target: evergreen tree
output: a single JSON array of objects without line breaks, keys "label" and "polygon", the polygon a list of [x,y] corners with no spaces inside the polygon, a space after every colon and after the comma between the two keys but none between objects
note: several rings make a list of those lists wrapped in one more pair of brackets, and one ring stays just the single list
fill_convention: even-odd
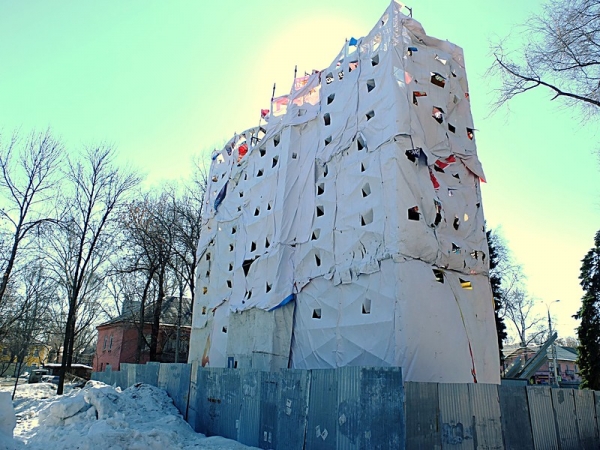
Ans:
[{"label": "evergreen tree", "polygon": [[586,255],[582,261],[580,276],[580,283],[584,291],[584,295],[582,299],[582,305],[579,311],[574,317],[581,320],[578,330],[578,336],[580,344],[578,348],[578,363],[582,381],[581,387],[600,391],[600,230],[595,234],[594,246]]},{"label": "evergreen tree", "polygon": [[488,230],[486,234],[489,250],[489,261],[490,277],[489,277],[494,303],[494,310],[498,342],[499,352],[499,360],[501,368],[504,362],[504,357],[502,352],[503,348],[503,341],[507,338],[506,326],[503,318],[498,314],[502,307],[503,291],[501,287],[502,281],[502,277],[498,270],[497,271],[500,256],[497,247],[497,243],[495,237],[492,233],[492,230]]}]

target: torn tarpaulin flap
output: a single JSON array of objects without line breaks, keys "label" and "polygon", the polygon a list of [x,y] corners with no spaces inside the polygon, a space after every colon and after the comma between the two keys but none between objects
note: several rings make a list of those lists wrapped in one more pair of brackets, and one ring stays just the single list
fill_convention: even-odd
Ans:
[{"label": "torn tarpaulin flap", "polygon": [[215,212],[217,211],[219,206],[222,202],[226,196],[228,181],[223,185],[215,200],[214,205]]},{"label": "torn tarpaulin flap", "polygon": [[296,298],[296,294],[294,293],[292,293],[281,301],[281,302],[269,310],[270,311],[272,311],[285,305],[295,300]]}]

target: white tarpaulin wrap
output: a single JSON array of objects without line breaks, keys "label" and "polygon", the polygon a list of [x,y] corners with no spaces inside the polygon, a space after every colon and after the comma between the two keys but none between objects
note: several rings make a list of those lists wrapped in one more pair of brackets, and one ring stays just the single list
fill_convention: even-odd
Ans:
[{"label": "white tarpaulin wrap", "polygon": [[348,42],[326,70],[295,79],[290,94],[273,99],[268,123],[233,137],[222,150],[213,155],[198,253],[200,260],[189,358],[210,366],[324,368],[352,365],[371,366],[402,366],[407,381],[499,383],[498,351],[491,291],[488,278],[488,252],[479,185],[485,174],[477,157],[463,54],[459,46],[427,36],[419,23],[400,12],[401,6],[394,1],[368,36]]}]

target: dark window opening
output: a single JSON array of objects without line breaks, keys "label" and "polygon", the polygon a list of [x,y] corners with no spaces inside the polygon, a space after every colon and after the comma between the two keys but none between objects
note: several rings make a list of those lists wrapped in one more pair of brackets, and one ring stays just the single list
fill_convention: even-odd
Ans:
[{"label": "dark window opening", "polygon": [[331,120],[330,113],[325,113],[323,117],[324,123],[325,126],[329,126],[331,124]]},{"label": "dark window opening", "polygon": [[444,77],[440,74],[435,72],[431,72],[431,80],[430,78],[431,83],[442,88],[446,87],[445,86],[446,78]]},{"label": "dark window opening", "polygon": [[319,183],[317,186],[317,195],[319,196],[323,194],[324,194],[325,190],[325,184],[323,183]]},{"label": "dark window opening", "polygon": [[367,80],[366,87],[367,85],[367,91],[370,92],[376,87],[376,84],[374,79],[369,79],[371,80]]},{"label": "dark window opening", "polygon": [[211,277],[210,276],[210,271],[206,271],[205,276],[207,278]]},{"label": "dark window opening", "polygon": [[408,47],[407,52],[408,56],[413,56],[413,53],[418,51],[419,50],[415,47]]},{"label": "dark window opening", "polygon": [[324,215],[324,206],[320,205],[319,204],[316,208],[316,213],[317,217],[320,217]]},{"label": "dark window opening", "polygon": [[247,276],[249,272],[250,268],[254,261],[256,261],[257,257],[253,259],[245,260],[242,265],[242,266],[245,276]]},{"label": "dark window opening", "polygon": [[460,247],[454,243],[452,243],[452,252],[454,253],[458,253],[456,254],[460,253],[461,247]]},{"label": "dark window opening", "polygon": [[469,140],[473,140],[474,138],[474,129],[468,128],[466,128],[467,134],[467,136]]},{"label": "dark window opening", "polygon": [[476,203],[476,207],[479,208],[481,207],[481,205],[478,201],[478,203]]},{"label": "dark window opening", "polygon": [[361,226],[365,226],[372,223],[373,221],[373,211],[374,210],[370,209],[365,214],[361,215]]},{"label": "dark window opening", "polygon": [[270,246],[270,242],[268,238],[265,238],[265,248],[269,248]]},{"label": "dark window opening", "polygon": [[274,158],[273,156],[272,163],[272,168],[274,168],[278,163],[278,158],[280,157],[276,156]]},{"label": "dark window opening", "polygon": [[320,267],[321,263],[321,259],[319,255],[320,254],[315,254],[315,263],[317,267]]},{"label": "dark window opening", "polygon": [[273,138],[273,140],[274,146],[277,147],[280,143],[280,135],[278,135]]},{"label": "dark window opening", "polygon": [[326,75],[326,84],[331,84],[333,82],[334,78],[332,73],[331,72]]},{"label": "dark window opening", "polygon": [[330,94],[327,98],[327,105],[331,104],[334,101],[335,97],[335,93]]},{"label": "dark window opening", "polygon": [[263,169],[259,169],[257,173],[257,177],[262,177],[264,172]]},{"label": "dark window opening", "polygon": [[232,227],[231,232],[231,234],[235,234],[237,231],[236,227]]},{"label": "dark window opening", "polygon": [[357,68],[359,64],[357,60],[349,62],[349,72],[351,72]]},{"label": "dark window opening", "polygon": [[273,208],[272,207],[271,203],[268,203],[267,208],[268,212],[269,211]]},{"label": "dark window opening", "polygon": [[244,195],[244,192],[242,191],[239,192],[239,196],[241,199]]},{"label": "dark window opening", "polygon": [[258,216],[260,213],[260,208],[258,207],[255,209],[254,216]]},{"label": "dark window opening", "polygon": [[206,315],[207,310],[206,306],[203,306],[202,309],[201,313],[202,315]]},{"label": "dark window opening", "polygon": [[341,70],[340,71],[338,74],[338,78],[340,81],[343,80],[344,76],[344,72],[345,71]]},{"label": "dark window opening", "polygon": [[433,273],[436,281],[443,284],[444,282],[444,272],[441,270],[437,269],[433,269]]},{"label": "dark window opening", "polygon": [[410,150],[406,150],[405,153],[406,157],[412,162],[416,163],[416,162],[420,155],[421,150],[419,149],[408,149]]},{"label": "dark window opening", "polygon": [[380,60],[379,61],[379,56],[377,53],[376,55],[372,57],[372,62],[371,60],[372,66],[376,66],[378,65]]},{"label": "dark window opening", "polygon": [[371,120],[375,115],[374,111],[372,110],[370,111],[366,114],[366,117],[367,121]]},{"label": "dark window opening", "polygon": [[253,293],[252,290],[251,290],[247,292],[247,294],[246,298],[249,299],[251,298]]},{"label": "dark window opening", "polygon": [[253,240],[251,243],[250,251],[252,252],[256,251],[256,249],[257,247],[255,242]]},{"label": "dark window opening", "polygon": [[317,309],[313,309],[312,318],[315,319],[321,319],[321,309],[319,308]]},{"label": "dark window opening", "polygon": [[263,157],[266,155],[266,150],[264,147],[259,149],[260,153],[260,156]]},{"label": "dark window opening", "polygon": [[454,173],[453,175],[452,173],[452,177],[453,177],[460,180],[460,177],[458,173]]},{"label": "dark window opening", "polygon": [[362,304],[362,314],[370,314],[371,312],[371,300],[369,299],[365,299]]},{"label": "dark window opening", "polygon": [[229,244],[229,250],[231,253],[234,249],[234,245],[233,244]]},{"label": "dark window opening", "polygon": [[442,108],[434,106],[432,110],[432,116],[439,124],[443,123],[443,116],[444,112]]},{"label": "dark window opening", "polygon": [[408,209],[408,219],[410,220],[419,221],[420,217],[418,206],[414,206],[414,207]]},{"label": "dark window opening", "polygon": [[371,194],[371,190],[370,185],[371,184],[367,183],[362,187],[362,194],[363,198],[368,196]]},{"label": "dark window opening", "polygon": [[311,240],[315,240],[319,239],[320,235],[320,229],[315,229],[312,234]]},{"label": "dark window opening", "polygon": [[448,130],[453,133],[455,133],[456,129],[455,126],[454,126],[450,124],[448,124]]},{"label": "dark window opening", "polygon": [[268,283],[266,283],[266,293],[270,292],[272,288],[272,285]]},{"label": "dark window opening", "polygon": [[324,142],[326,146],[330,144],[332,140],[332,138],[333,137],[329,136],[324,140]]},{"label": "dark window opening", "polygon": [[366,143],[363,137],[361,136],[360,135],[357,139],[357,148],[360,152],[362,150],[366,147]]},{"label": "dark window opening", "polygon": [[413,104],[418,106],[418,102],[417,98],[419,97],[423,97],[427,96],[427,93],[423,91],[413,91]]},{"label": "dark window opening", "polygon": [[228,267],[228,269],[230,272],[233,271],[233,265],[231,262]]},{"label": "dark window opening", "polygon": [[478,256],[480,252],[475,250],[470,253],[470,255],[472,258],[477,260],[478,258]]},{"label": "dark window opening", "polygon": [[440,167],[436,165],[434,165],[434,170],[441,173],[445,173],[445,171]]},{"label": "dark window opening", "polygon": [[227,287],[231,289],[232,287],[232,280],[228,280],[226,281]]},{"label": "dark window opening", "polygon": [[460,221],[458,217],[459,216],[455,216],[453,223],[453,226],[455,230],[457,230],[459,229]]},{"label": "dark window opening", "polygon": [[298,157],[297,153],[292,153],[292,159],[297,159],[297,155]]},{"label": "dark window opening", "polygon": [[205,259],[207,260],[205,261],[210,261],[211,255],[210,253],[207,253]]},{"label": "dark window opening", "polygon": [[361,172],[365,172],[366,170],[365,164],[363,163],[361,163],[361,167],[360,170]]},{"label": "dark window opening", "polygon": [[328,173],[328,166],[326,165],[324,165],[323,172],[323,176],[324,178],[327,177]]}]

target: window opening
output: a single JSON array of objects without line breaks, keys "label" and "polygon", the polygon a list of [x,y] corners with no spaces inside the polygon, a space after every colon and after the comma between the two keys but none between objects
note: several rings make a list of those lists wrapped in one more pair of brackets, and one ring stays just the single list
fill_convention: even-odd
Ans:
[{"label": "window opening", "polygon": [[277,165],[279,156],[275,156],[274,158],[273,156],[272,163],[272,168],[273,168]]},{"label": "window opening", "polygon": [[418,149],[410,149],[405,151],[405,154],[406,156],[411,162],[416,163],[417,159],[419,158],[421,149],[417,148]]},{"label": "window opening", "polygon": [[333,82],[334,78],[332,73],[331,72],[326,75],[326,84],[331,84]]},{"label": "window opening", "polygon": [[335,93],[330,94],[327,98],[327,105],[331,104],[334,101],[335,97]]},{"label": "window opening", "polygon": [[251,290],[247,292],[247,294],[246,298],[249,299],[252,297],[253,291]]},{"label": "window opening", "polygon": [[210,272],[208,269],[205,274],[205,278],[209,278],[210,276]]},{"label": "window opening", "polygon": [[247,173],[244,173],[244,180],[247,180],[248,178],[248,177]]},{"label": "window opening", "polygon": [[371,184],[367,183],[362,187],[362,196],[365,197],[369,196],[371,194],[371,190],[370,185]]},{"label": "window opening", "polygon": [[321,319],[321,309],[319,308],[315,309],[313,309],[312,316],[313,319]]},{"label": "window opening", "polygon": [[323,170],[323,176],[324,178],[327,177],[328,173],[328,166],[326,165],[324,165]]},{"label": "window opening", "polygon": [[477,204],[476,202],[476,207],[479,208],[480,208],[481,204],[478,202]]},{"label": "window opening", "polygon": [[262,177],[264,172],[263,169],[259,169],[257,173],[257,177]]},{"label": "window opening", "polygon": [[247,276],[251,266],[253,263],[258,258],[254,258],[254,259],[245,260],[242,265],[242,266],[245,276]]},{"label": "window opening", "polygon": [[456,215],[453,222],[453,226],[455,230],[458,230],[459,228],[460,222],[458,217]]},{"label": "window opening", "polygon": [[311,240],[315,240],[319,239],[320,235],[320,229],[314,229],[312,235]]},{"label": "window opening", "polygon": [[211,255],[210,253],[207,253],[205,259],[206,257],[206,261],[210,261]]},{"label": "window opening", "polygon": [[204,286],[206,287],[203,287],[203,295],[206,295],[208,292],[208,287]]},{"label": "window opening", "polygon": [[460,284],[463,289],[472,290],[473,288],[471,283],[469,280],[465,280],[461,278],[459,278],[459,280]]},{"label": "window opening", "polygon": [[367,91],[370,92],[376,87],[376,84],[374,79],[369,79],[366,84],[367,88]]},{"label": "window opening", "polygon": [[269,248],[270,247],[270,243],[268,238],[269,237],[265,238],[265,248]]},{"label": "window opening", "polygon": [[372,65],[373,66],[377,66],[379,63],[379,55],[377,54],[374,56],[373,56],[371,61]]},{"label": "window opening", "polygon": [[262,146],[259,150],[260,152],[260,156],[263,157],[266,155],[266,149],[263,147]]},{"label": "window opening", "polygon": [[270,292],[272,288],[272,285],[268,283],[266,283],[266,293]]},{"label": "window opening", "polygon": [[207,310],[206,306],[203,306],[202,309],[201,313],[202,315],[206,315]]},{"label": "window opening", "polygon": [[410,220],[419,221],[420,217],[418,206],[414,206],[414,207],[408,209],[408,219]]},{"label": "window opening", "polygon": [[353,72],[351,71],[356,70],[359,64],[360,63],[357,60],[349,62],[349,72]]},{"label": "window opening", "polygon": [[371,300],[369,299],[365,299],[362,304],[362,314],[370,314],[371,312]]},{"label": "window opening", "polygon": [[441,173],[445,173],[445,172],[442,168],[437,165],[434,165],[434,170]]},{"label": "window opening", "polygon": [[260,212],[260,208],[258,207],[255,209],[254,216],[259,216]]},{"label": "window opening", "polygon": [[390,15],[386,14],[382,17],[381,24],[381,26],[385,26],[388,20],[389,16]]},{"label": "window opening", "polygon": [[467,213],[465,213],[463,217],[463,221],[466,222],[469,220],[469,217]]},{"label": "window opening", "polygon": [[448,123],[448,130],[453,133],[455,133],[456,129],[455,126],[452,125]]},{"label": "window opening", "polygon": [[324,194],[325,190],[325,184],[323,183],[319,183],[317,186],[317,195],[319,196],[323,194]]},{"label": "window opening", "polygon": [[454,243],[452,243],[452,252],[458,254],[460,253],[461,247],[460,247]]},{"label": "window opening", "polygon": [[369,209],[365,214],[361,215],[361,226],[365,226],[372,223],[373,221],[373,210],[371,209]]},{"label": "window opening", "polygon": [[360,170],[361,172],[365,172],[366,170],[365,164],[363,163],[361,163],[361,167]]},{"label": "window opening", "polygon": [[222,332],[226,334],[227,332],[227,327],[223,326],[222,328]]},{"label": "window opening", "polygon": [[340,81],[343,80],[344,76],[344,72],[343,69],[338,72],[338,78]]},{"label": "window opening", "polygon": [[324,140],[326,146],[330,144],[332,140],[332,138],[333,137],[329,136]]},{"label": "window opening", "polygon": [[228,267],[228,269],[230,272],[233,271],[233,265],[231,262]]},{"label": "window opening", "polygon": [[227,286],[230,290],[232,287],[232,282],[231,280],[227,280],[226,282],[227,284]]},{"label": "window opening", "polygon": [[447,79],[440,74],[436,72],[430,72],[431,76],[431,80],[430,78],[431,83],[439,87],[444,88]]},{"label": "window opening", "polygon": [[297,153],[292,153],[292,159],[297,159],[297,155],[298,157]]},{"label": "window opening", "polygon": [[363,137],[362,136],[358,136],[357,141],[357,148],[360,152],[362,150],[366,147],[366,143]]},{"label": "window opening", "polygon": [[442,206],[440,202],[436,200],[434,200],[434,204],[436,209],[436,215],[434,223],[434,226],[438,226],[441,222],[442,218]]},{"label": "window opening", "polygon": [[231,253],[234,249],[234,245],[233,244],[229,244],[229,250]]},{"label": "window opening", "polygon": [[315,255],[315,263],[317,267],[320,267],[321,265],[321,259],[319,254],[317,252]]},{"label": "window opening", "polygon": [[242,191],[239,192],[239,196],[241,199],[244,195],[244,192]]},{"label": "window opening", "polygon": [[270,211],[272,208],[272,206],[270,202],[269,202],[267,206],[267,210]]},{"label": "window opening", "polygon": [[371,120],[375,115],[374,110],[369,111],[366,115],[366,117],[367,121]]},{"label": "window opening", "polygon": [[470,255],[472,258],[477,260],[478,259],[478,255],[480,252],[476,250],[470,253]]},{"label": "window opening", "polygon": [[297,113],[297,116],[300,117],[305,115],[306,113],[306,109],[299,109]]},{"label": "window opening", "polygon": [[407,52],[408,56],[413,56],[413,53],[418,51],[418,48],[414,47],[408,47]]},{"label": "window opening", "polygon": [[256,251],[256,244],[253,240],[251,243],[250,251],[252,252]]},{"label": "window opening", "polygon": [[443,123],[443,116],[444,112],[442,108],[435,106],[434,106],[432,110],[432,116],[439,124]]},{"label": "window opening", "polygon": [[467,134],[467,136],[469,140],[473,140],[474,138],[474,129],[468,128],[466,128]]},{"label": "window opening", "polygon": [[325,126],[329,126],[331,123],[331,118],[329,113],[325,113],[323,117],[324,123]]},{"label": "window opening", "polygon": [[460,177],[458,173],[454,173],[453,175],[452,173],[452,177],[453,177],[460,180]]},{"label": "window opening", "polygon": [[413,104],[418,106],[418,102],[417,98],[420,97],[426,97],[427,95],[427,93],[423,91],[413,91]]},{"label": "window opening", "polygon": [[274,146],[277,147],[280,143],[280,135],[276,135],[273,139]]},{"label": "window opening", "polygon": [[324,206],[320,205],[318,205],[316,209],[316,213],[317,217],[320,217],[324,215]]},{"label": "window opening", "polygon": [[212,181],[215,182],[219,181],[218,180],[218,176],[216,175],[212,177]]},{"label": "window opening", "polygon": [[444,272],[441,270],[437,269],[433,269],[433,273],[436,281],[443,284],[444,282]]}]

